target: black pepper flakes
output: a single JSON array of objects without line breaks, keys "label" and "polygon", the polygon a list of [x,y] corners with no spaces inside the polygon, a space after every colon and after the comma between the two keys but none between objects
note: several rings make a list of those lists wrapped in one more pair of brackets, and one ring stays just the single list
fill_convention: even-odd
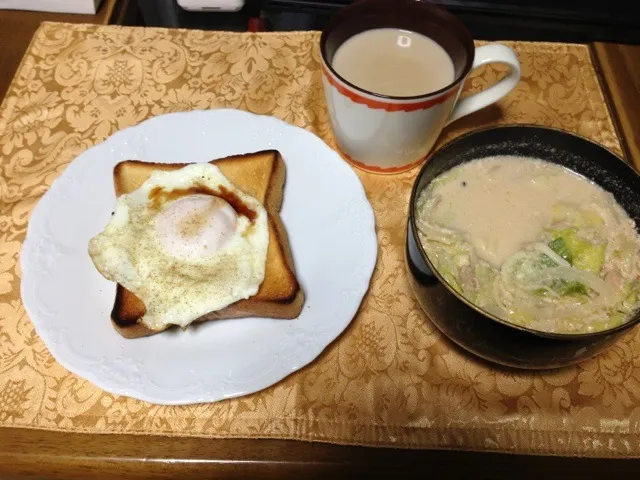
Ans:
[{"label": "black pepper flakes", "polygon": [[466,187],[467,183],[466,185],[466,181],[463,181],[462,184],[463,187]]}]

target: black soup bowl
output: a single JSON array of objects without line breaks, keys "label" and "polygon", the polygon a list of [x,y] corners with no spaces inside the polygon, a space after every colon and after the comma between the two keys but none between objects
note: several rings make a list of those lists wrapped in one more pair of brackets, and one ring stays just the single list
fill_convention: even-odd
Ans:
[{"label": "black soup bowl", "polygon": [[480,309],[454,290],[437,271],[427,255],[418,238],[416,222],[416,203],[419,195],[437,176],[456,166],[476,159],[498,155],[511,155],[539,158],[565,167],[589,179],[614,195],[616,200],[636,223],[636,230],[640,224],[640,175],[620,158],[603,147],[586,139],[560,130],[526,125],[512,125],[475,131],[457,138],[432,155],[417,176],[411,194],[406,243],[406,261],[411,284],[418,301],[436,327],[447,337],[464,349],[482,358],[505,366],[529,369],[547,369],[567,366],[595,355],[610,345],[640,321],[638,312],[624,324],[601,332],[564,334],[542,332],[508,323]]}]

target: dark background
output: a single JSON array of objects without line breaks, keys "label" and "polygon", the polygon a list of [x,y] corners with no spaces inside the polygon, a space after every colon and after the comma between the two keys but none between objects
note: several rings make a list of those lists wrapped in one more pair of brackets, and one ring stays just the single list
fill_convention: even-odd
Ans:
[{"label": "dark background", "polygon": [[[634,3],[617,0],[456,0],[431,0],[458,15],[471,31],[475,38],[490,40],[504,39],[542,41],[588,42],[595,41],[640,44],[640,16],[635,13]],[[139,13],[137,22],[141,25],[241,31],[247,30],[250,18],[261,17],[266,20],[266,30],[298,30],[321,29],[332,12],[354,0],[248,0],[243,10],[237,13],[187,12],[181,9],[174,0],[137,0]]]}]

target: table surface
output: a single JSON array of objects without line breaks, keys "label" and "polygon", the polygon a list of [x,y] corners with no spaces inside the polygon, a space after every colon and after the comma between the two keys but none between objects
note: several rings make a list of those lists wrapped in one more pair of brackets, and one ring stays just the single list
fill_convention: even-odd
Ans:
[{"label": "table surface", "polygon": [[592,47],[592,52],[600,77],[601,83],[605,89],[605,94],[614,118],[619,136],[622,140],[625,157],[634,165],[636,169],[640,170],[640,107],[640,54],[640,45],[625,45],[605,43],[594,43]]},{"label": "table surface", "polygon": [[[17,477],[78,478],[170,478],[178,474],[190,478],[207,478],[214,474],[219,478],[324,478],[328,476],[349,478],[374,473],[402,474],[403,477],[443,473],[449,478],[467,478],[482,472],[482,478],[512,478],[514,471],[518,471],[518,478],[538,478],[542,475],[567,478],[590,478],[598,474],[622,475],[640,471],[640,460],[614,460],[526,456],[483,452],[419,451],[358,447],[279,440],[256,440],[185,438],[150,436],[73,434],[36,430],[0,428],[0,477],[5,478]],[[628,160],[640,169],[640,109],[634,107],[640,105],[640,46],[597,43],[592,45],[592,53]],[[0,99],[4,95],[33,34],[41,21],[108,23],[112,20],[117,0],[104,0],[98,15],[49,14],[17,11],[0,11]]]},{"label": "table surface", "polygon": [[48,21],[75,23],[86,23],[107,24],[111,21],[118,0],[103,0],[96,15],[50,13],[15,10],[0,10],[0,99],[4,97],[6,92],[23,56],[29,45],[30,41],[41,22]]}]

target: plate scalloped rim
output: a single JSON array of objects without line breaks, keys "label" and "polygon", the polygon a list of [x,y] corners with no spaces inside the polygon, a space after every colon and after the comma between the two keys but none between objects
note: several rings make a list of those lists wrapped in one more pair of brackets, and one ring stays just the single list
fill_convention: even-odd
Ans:
[{"label": "plate scalloped rim", "polygon": [[[221,109],[165,114],[120,131],[75,158],[55,181],[33,209],[20,255],[22,272],[21,293],[25,309],[41,339],[60,365],[109,392],[159,404],[176,405],[209,402],[246,395],[267,388],[313,361],[349,325],[368,289],[378,255],[374,215],[359,178],[347,163],[315,134],[274,118],[231,109]],[[103,229],[115,200],[111,178],[114,165],[122,160],[135,159],[166,163],[197,162],[264,149],[277,149],[282,153],[288,171],[281,213],[289,238],[299,280],[307,297],[300,317],[293,321],[253,318],[209,322],[181,331],[132,340],[121,338],[108,321],[116,286],[97,273],[86,250],[88,240]]]}]

